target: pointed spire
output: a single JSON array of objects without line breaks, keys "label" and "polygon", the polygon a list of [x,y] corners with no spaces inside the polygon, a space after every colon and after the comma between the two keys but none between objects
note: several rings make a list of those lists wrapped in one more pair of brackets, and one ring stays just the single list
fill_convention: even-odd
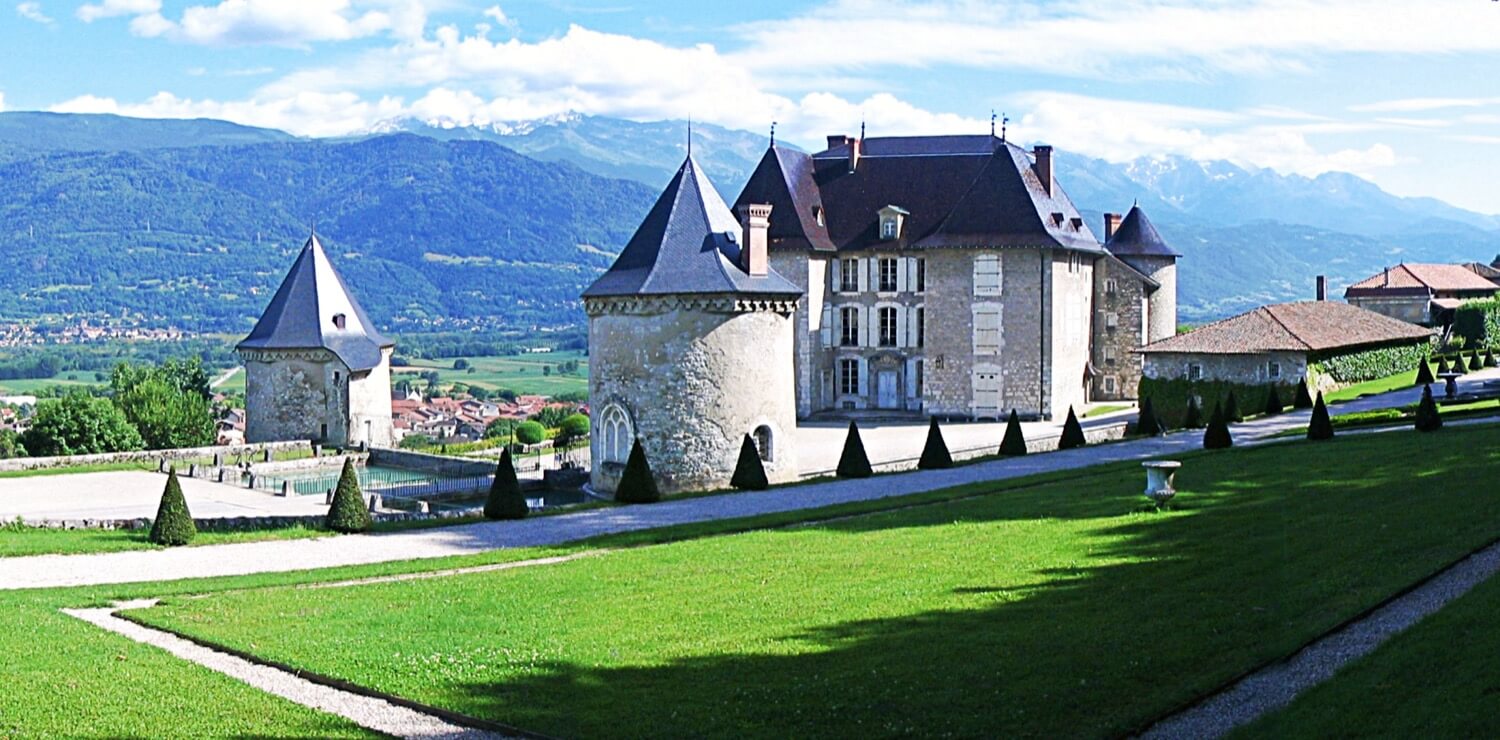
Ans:
[{"label": "pointed spire", "polygon": [[692,155],[692,120],[690,115],[687,121],[687,155],[690,159]]},{"label": "pointed spire", "polygon": [[770,145],[773,149],[775,146],[775,133],[777,122],[772,120],[770,130]]}]

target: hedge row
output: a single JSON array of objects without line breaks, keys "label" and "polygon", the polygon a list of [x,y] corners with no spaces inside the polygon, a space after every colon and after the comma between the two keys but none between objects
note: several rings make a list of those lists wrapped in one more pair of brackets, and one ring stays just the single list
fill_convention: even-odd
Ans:
[{"label": "hedge row", "polygon": [[1412,370],[1422,358],[1428,357],[1433,350],[1429,342],[1409,345],[1384,347],[1357,352],[1323,357],[1311,363],[1309,369],[1313,377],[1324,375],[1330,376],[1336,383],[1343,385],[1373,380]]},{"label": "hedge row", "polygon": [[1453,333],[1464,339],[1464,346],[1471,348],[1500,348],[1500,298],[1492,298],[1487,300],[1470,302],[1463,304],[1455,310]]},{"label": "hedge row", "polygon": [[[1266,384],[1242,384],[1225,381],[1141,378],[1138,388],[1139,397],[1143,402],[1148,399],[1165,428],[1182,428],[1187,411],[1189,397],[1196,397],[1201,414],[1205,420],[1216,404],[1227,403],[1230,392],[1234,392],[1237,408],[1246,413],[1257,414],[1266,408],[1270,386]],[[1278,398],[1287,406],[1295,396],[1297,384],[1295,380],[1277,385]]]}]

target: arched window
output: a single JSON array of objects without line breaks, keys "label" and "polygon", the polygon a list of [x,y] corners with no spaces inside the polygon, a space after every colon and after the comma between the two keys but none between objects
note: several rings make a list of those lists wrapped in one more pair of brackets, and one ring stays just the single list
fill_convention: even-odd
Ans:
[{"label": "arched window", "polygon": [[602,462],[624,464],[628,459],[634,438],[633,430],[629,417],[623,408],[617,404],[610,404],[602,412],[597,426],[600,440],[599,446]]},{"label": "arched window", "polygon": [[772,431],[770,427],[765,424],[756,428],[753,433],[753,438],[762,461],[769,462],[774,461],[774,452]]}]

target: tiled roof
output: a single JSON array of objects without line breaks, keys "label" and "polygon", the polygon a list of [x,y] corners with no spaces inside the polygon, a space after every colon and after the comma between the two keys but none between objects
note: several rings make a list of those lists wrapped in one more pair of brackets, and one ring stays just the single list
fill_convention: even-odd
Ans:
[{"label": "tiled roof", "polygon": [[1130,210],[1105,245],[1107,250],[1118,256],[1148,256],[1179,257],[1180,255],[1170,248],[1156,230],[1140,207],[1136,204]]},{"label": "tiled roof", "polygon": [[1265,306],[1143,347],[1138,351],[1145,353],[1248,354],[1270,351],[1300,351],[1313,352],[1405,341],[1414,342],[1431,337],[1431,330],[1342,302],[1328,301],[1308,301]]},{"label": "tiled roof", "polygon": [[768,204],[772,206],[768,235],[772,249],[811,249],[817,251],[834,251],[826,227],[817,222],[823,207],[820,193],[813,179],[813,162],[809,154],[772,145],[766,151],[734,205],[735,209],[748,204]]},{"label": "tiled roof", "polygon": [[612,266],[583,293],[584,297],[651,295],[740,293],[764,295],[800,295],[801,291],[772,269],[765,276],[753,276],[738,266],[740,224],[689,155]]},{"label": "tiled roof", "polygon": [[1449,264],[1404,263],[1390,268],[1349,286],[1348,291],[1374,290],[1424,288],[1435,292],[1458,291],[1496,291],[1496,285],[1463,265]]},{"label": "tiled roof", "polygon": [[[316,235],[311,235],[299,256],[250,334],[238,345],[236,349],[326,349],[334,353],[353,372],[372,370],[381,362],[383,348],[393,347],[394,343],[379,333],[329,261]],[[341,329],[333,323],[336,315],[344,316],[344,325]]]}]

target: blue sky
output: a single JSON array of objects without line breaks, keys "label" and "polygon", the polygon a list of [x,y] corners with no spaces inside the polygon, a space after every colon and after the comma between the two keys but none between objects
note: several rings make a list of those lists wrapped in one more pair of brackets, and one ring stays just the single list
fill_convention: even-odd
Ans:
[{"label": "blue sky", "polygon": [[466,1],[462,0],[35,0],[11,4],[0,18],[0,109],[108,112],[151,117],[215,117],[312,136],[343,135],[406,116],[459,125],[504,123],[574,111],[644,120],[688,117],[761,132],[778,120],[780,136],[811,148],[829,133],[854,132],[864,119],[870,135],[985,132],[991,108],[1009,114],[1013,139],[1115,160],[1170,155],[1217,159],[1311,176],[1329,170],[1354,172],[1400,195],[1431,195],[1481,212],[1500,213],[1500,81],[1500,3],[1487,0],[1252,0],[1192,3],[1169,0],[1037,2],[840,0],[824,3],[686,3],[601,0]]}]

